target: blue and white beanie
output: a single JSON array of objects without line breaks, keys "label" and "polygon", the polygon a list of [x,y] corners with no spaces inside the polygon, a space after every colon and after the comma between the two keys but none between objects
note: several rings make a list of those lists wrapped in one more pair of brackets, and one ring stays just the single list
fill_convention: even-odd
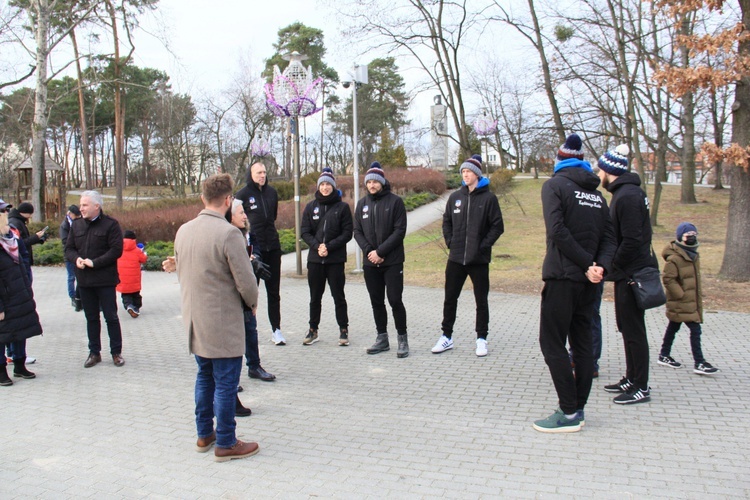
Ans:
[{"label": "blue and white beanie", "polygon": [[627,172],[628,164],[629,147],[625,144],[621,144],[615,148],[615,150],[607,152],[598,159],[598,164],[599,168],[612,175],[619,176]]},{"label": "blue and white beanie", "polygon": [[381,185],[385,186],[386,182],[385,175],[384,171],[383,171],[379,162],[376,161],[372,163],[365,176],[365,183],[370,180],[378,181]]},{"label": "blue and white beanie", "polygon": [[578,134],[572,132],[566,139],[564,144],[559,147],[554,164],[564,160],[573,159],[583,160],[584,156],[582,140]]},{"label": "blue and white beanie", "polygon": [[333,173],[332,169],[328,167],[324,167],[317,181],[317,188],[319,189],[321,183],[326,182],[330,184],[336,190],[336,182]]},{"label": "blue and white beanie", "polygon": [[460,172],[466,169],[471,171],[480,178],[483,176],[482,167],[482,160],[480,155],[476,154],[470,158],[466,159],[460,166]]}]

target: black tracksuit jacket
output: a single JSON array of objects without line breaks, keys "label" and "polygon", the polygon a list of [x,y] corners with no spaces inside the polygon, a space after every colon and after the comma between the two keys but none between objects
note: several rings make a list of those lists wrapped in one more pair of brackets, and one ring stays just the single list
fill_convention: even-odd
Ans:
[{"label": "black tracksuit jacket", "polygon": [[448,260],[462,265],[487,264],[491,261],[491,254],[492,246],[504,232],[504,225],[502,215],[496,195],[489,190],[489,180],[483,176],[474,190],[470,192],[467,186],[463,186],[450,195],[443,216],[442,230],[445,242],[450,251]]},{"label": "black tracksuit jacket", "polygon": [[251,180],[235,194],[236,198],[242,201],[244,209],[249,221],[252,231],[257,238],[263,252],[269,252],[281,249],[278,232],[275,225],[278,209],[278,195],[275,189],[267,183],[262,187]]},{"label": "black tracksuit jacket", "polygon": [[385,260],[377,266],[365,258],[364,266],[386,267],[404,262],[405,256],[403,242],[406,234],[407,222],[406,210],[402,199],[391,192],[390,185],[387,181],[382,190],[374,195],[368,194],[358,202],[355,212],[354,229],[354,237],[360,247],[366,255],[374,249],[379,256]]},{"label": "black tracksuit jacket", "polygon": [[[351,211],[348,204],[342,201],[340,191],[335,191],[328,197],[324,197],[316,190],[316,199],[307,204],[302,214],[301,227],[301,236],[308,245],[310,249],[308,253],[308,262],[327,264],[343,263],[347,261],[346,244],[351,240],[353,232],[353,223]],[[328,251],[328,257],[319,257],[318,248],[321,243],[325,244]]]},{"label": "black tracksuit jacket", "polygon": [[650,218],[649,201],[645,193],[640,187],[641,181],[638,175],[630,171],[621,175],[606,188],[613,195],[610,204],[610,212],[617,244],[617,248],[613,258],[613,275],[608,278],[615,281],[630,278],[634,272],[647,267],[658,267],[658,262],[651,251],[652,233]]},{"label": "black tracksuit jacket", "polygon": [[605,268],[605,272],[610,272],[616,244],[608,206],[602,194],[597,190],[600,180],[593,172],[580,167],[569,167],[558,171],[553,177],[544,183],[541,194],[546,231],[546,243],[547,249],[542,270],[542,280],[567,280],[588,283],[585,273],[594,263]]}]

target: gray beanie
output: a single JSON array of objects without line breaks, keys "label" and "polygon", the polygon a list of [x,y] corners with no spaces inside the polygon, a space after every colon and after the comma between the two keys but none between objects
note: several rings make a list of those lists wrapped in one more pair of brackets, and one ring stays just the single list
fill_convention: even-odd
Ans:
[{"label": "gray beanie", "polygon": [[336,182],[333,173],[332,169],[328,167],[324,167],[317,181],[317,188],[320,188],[321,183],[326,182],[330,184],[336,190]]},{"label": "gray beanie", "polygon": [[379,162],[375,161],[371,165],[365,176],[365,183],[370,180],[374,180],[382,184],[384,187],[386,183],[385,174],[380,165]]},{"label": "gray beanie", "polygon": [[459,170],[460,172],[466,169],[470,170],[474,173],[480,178],[483,177],[482,166],[482,160],[480,155],[476,154],[470,158],[466,159],[461,165]]}]

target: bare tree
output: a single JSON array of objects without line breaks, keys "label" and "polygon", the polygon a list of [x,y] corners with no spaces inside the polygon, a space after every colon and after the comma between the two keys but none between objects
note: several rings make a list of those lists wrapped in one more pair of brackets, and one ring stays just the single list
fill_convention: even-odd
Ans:
[{"label": "bare tree", "polygon": [[[680,41],[693,51],[714,53],[722,52],[726,55],[725,66],[711,67],[704,61],[698,60],[694,66],[688,67],[662,66],[657,75],[658,81],[674,95],[679,96],[698,88],[712,89],[725,86],[735,86],[735,101],[732,106],[732,144],[722,150],[715,144],[704,144],[703,149],[705,156],[714,161],[720,158],[728,162],[731,173],[731,188],[726,243],[726,249],[719,276],[738,281],[750,281],[750,66],[747,62],[750,57],[750,37],[747,32],[750,25],[750,0],[739,0],[739,11],[729,11],[736,18],[736,24],[717,34],[686,37]],[[681,1],[671,0],[659,0],[655,5],[678,22],[684,14],[704,9],[717,17],[721,16],[725,2],[696,0]]]},{"label": "bare tree", "polygon": [[430,88],[437,88],[449,111],[457,137],[450,137],[456,143],[464,156],[471,154],[470,137],[471,128],[468,123],[461,77],[462,59],[469,48],[466,44],[481,35],[486,19],[484,15],[490,4],[479,4],[465,0],[448,1],[444,0],[409,0],[397,3],[373,0],[351,0],[339,11],[353,20],[354,26],[346,32],[349,37],[362,40],[373,49],[385,49],[389,52],[407,56],[421,68],[428,79]]}]

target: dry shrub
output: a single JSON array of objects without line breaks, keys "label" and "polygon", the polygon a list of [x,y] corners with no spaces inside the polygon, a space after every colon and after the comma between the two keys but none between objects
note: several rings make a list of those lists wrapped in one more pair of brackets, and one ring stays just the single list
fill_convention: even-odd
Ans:
[{"label": "dry shrub", "polygon": [[[385,169],[385,176],[391,186],[393,192],[402,196],[407,193],[420,193],[427,192],[440,195],[446,191],[446,180],[444,174],[436,170],[425,168],[415,168],[413,169]],[[345,197],[353,197],[353,176],[340,176],[336,178],[337,188],[343,192]],[[366,171],[359,176],[360,184],[360,195],[364,196],[364,181]]]},{"label": "dry shrub", "polygon": [[108,213],[118,220],[123,230],[131,230],[135,232],[139,242],[168,241],[173,241],[177,231],[181,225],[196,217],[204,207],[200,199],[190,199],[169,204],[163,203],[156,207],[144,206],[137,209],[120,211],[114,210]]}]

